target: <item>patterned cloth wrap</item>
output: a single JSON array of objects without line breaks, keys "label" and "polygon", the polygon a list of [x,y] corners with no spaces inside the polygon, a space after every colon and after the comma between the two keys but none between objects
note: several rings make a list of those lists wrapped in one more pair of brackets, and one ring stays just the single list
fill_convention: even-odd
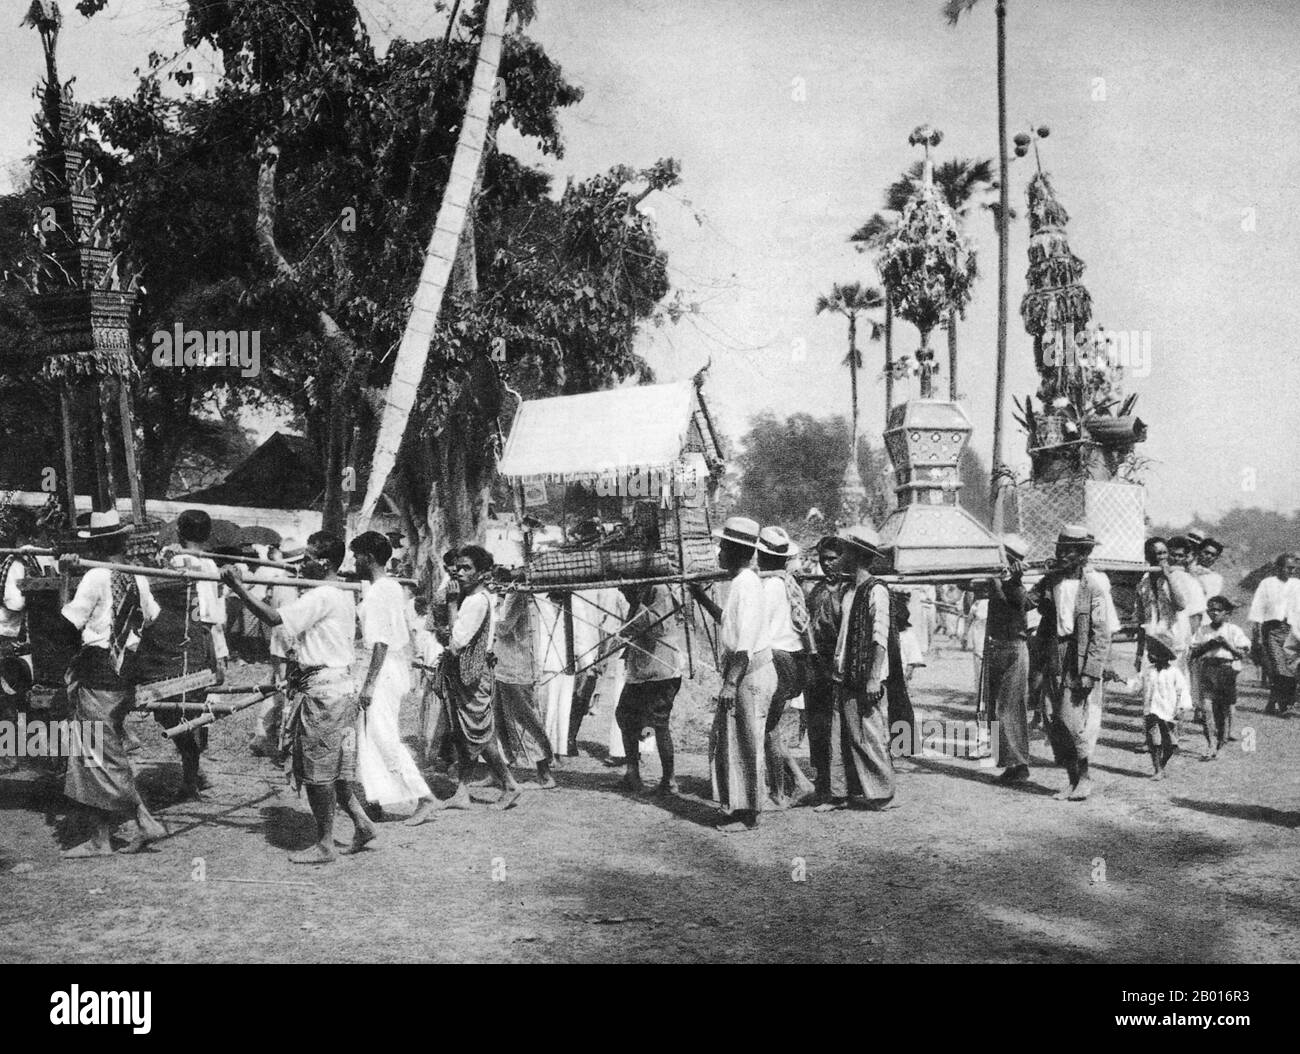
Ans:
[{"label": "patterned cloth wrap", "polygon": [[356,767],[356,740],[355,725],[357,710],[353,680],[348,668],[308,667],[290,664],[286,707],[281,729],[281,752],[287,755],[286,774],[295,790],[303,783],[316,785],[355,780]]}]

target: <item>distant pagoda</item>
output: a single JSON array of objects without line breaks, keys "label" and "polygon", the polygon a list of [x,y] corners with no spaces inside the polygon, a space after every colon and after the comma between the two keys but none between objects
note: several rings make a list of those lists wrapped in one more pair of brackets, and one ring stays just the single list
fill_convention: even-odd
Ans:
[{"label": "distant pagoda", "polygon": [[96,512],[115,508],[118,492],[114,469],[115,436],[122,445],[136,531],[144,528],[145,516],[134,443],[131,382],[135,375],[131,331],[137,294],[135,278],[124,289],[95,189],[98,181],[82,150],[87,123],[83,109],[74,101],[70,82],[60,83],[55,53],[62,19],[56,0],[34,0],[22,24],[34,26],[40,35],[46,60],[46,76],[38,91],[42,106],[36,118],[38,148],[32,181],[38,196],[37,227],[41,251],[34,268],[30,305],[42,327],[40,376],[59,387],[64,462],[60,490],[70,529],[76,522],[74,467],[89,447],[94,475],[91,499]]}]

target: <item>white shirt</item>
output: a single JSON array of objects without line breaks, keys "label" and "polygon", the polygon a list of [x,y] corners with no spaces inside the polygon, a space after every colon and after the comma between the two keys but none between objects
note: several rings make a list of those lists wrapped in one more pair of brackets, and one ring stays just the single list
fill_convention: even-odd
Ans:
[{"label": "white shirt", "polygon": [[[105,568],[90,568],[80,582],[73,598],[62,610],[62,616],[80,631],[83,646],[107,647],[110,642],[113,621],[112,572]],[[147,578],[136,575],[135,582],[139,593],[141,609],[146,623],[152,622],[159,614],[160,608],[152,596]]]},{"label": "white shirt", "polygon": [[370,584],[363,594],[358,610],[363,642],[368,650],[381,643],[388,646],[388,653],[391,657],[396,652],[410,648],[411,637],[406,608],[406,598],[401,585],[388,576]]},{"label": "white shirt", "polygon": [[745,652],[752,657],[756,652],[771,647],[767,621],[766,600],[761,580],[751,568],[742,568],[731,581],[722,611],[720,642],[726,653]]},{"label": "white shirt", "polygon": [[1164,721],[1174,721],[1178,710],[1192,710],[1192,705],[1188,681],[1176,665],[1171,664],[1161,671],[1153,665],[1145,666],[1140,674],[1126,683],[1131,691],[1141,687],[1144,693],[1143,713],[1153,715]]},{"label": "white shirt", "polygon": [[449,648],[453,654],[457,654],[470,644],[486,617],[488,621],[487,649],[491,649],[495,640],[495,615],[490,594],[482,589],[462,599],[451,631]]},{"label": "white shirt", "polygon": [[[1075,609],[1081,579],[1074,577],[1060,579],[1053,587],[1053,594],[1057,618],[1057,630],[1060,637],[1070,636],[1074,633]],[[1102,584],[1105,595],[1107,615],[1107,631],[1113,634],[1122,627],[1112,599],[1108,577],[1098,572],[1086,572],[1099,579]]]},{"label": "white shirt", "polygon": [[293,644],[296,660],[301,666],[312,667],[349,668],[353,662],[356,625],[356,607],[351,593],[330,585],[308,587],[301,596],[278,609],[282,623]]},{"label": "white shirt", "polygon": [[[881,677],[882,683],[889,677],[888,640],[891,613],[887,586],[879,585],[884,594],[883,603],[878,599],[872,627],[873,644],[884,652],[883,661],[881,665]],[[843,598],[841,610],[841,616],[835,656],[835,671],[840,674],[844,673],[851,612],[856,594],[857,586],[856,582],[847,591]]]},{"label": "white shirt", "polygon": [[[220,597],[218,588],[219,583],[215,581],[197,581],[193,583],[198,608],[197,621],[210,625],[224,625],[226,621],[225,605]],[[173,569],[195,571],[213,574],[218,574],[217,566],[213,560],[182,550],[171,557],[169,564]]]},{"label": "white shirt", "polygon": [[[1239,626],[1226,621],[1216,630],[1207,619],[1195,633],[1192,642],[1195,646],[1215,639],[1219,639],[1240,649],[1250,649],[1250,640]],[[1232,669],[1238,671],[1242,670],[1242,662],[1224,647],[1215,647],[1203,654],[1200,658],[1221,659],[1232,659]]]},{"label": "white shirt", "polygon": [[1300,624],[1300,579],[1291,578],[1284,582],[1275,575],[1271,575],[1261,582],[1254,595],[1247,621],[1261,624],[1270,621],[1289,621],[1295,624]]},{"label": "white shirt", "polygon": [[1200,579],[1185,568],[1170,566],[1168,578],[1171,586],[1184,602],[1181,613],[1189,618],[1205,614],[1207,595],[1204,590]]},{"label": "white shirt", "polygon": [[1194,565],[1191,570],[1198,580],[1207,601],[1214,596],[1223,595],[1224,579],[1221,574],[1209,568],[1205,568],[1200,565]]},{"label": "white shirt", "polygon": [[771,649],[789,652],[800,652],[804,650],[804,644],[794,629],[791,616],[789,597],[787,592],[785,578],[777,576],[760,579],[764,592],[767,629]]}]

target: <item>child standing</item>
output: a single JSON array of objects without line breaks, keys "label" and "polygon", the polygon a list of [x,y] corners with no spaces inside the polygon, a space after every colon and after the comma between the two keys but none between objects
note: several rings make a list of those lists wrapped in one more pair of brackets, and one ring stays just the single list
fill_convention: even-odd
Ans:
[{"label": "child standing", "polygon": [[1235,605],[1223,595],[1215,595],[1208,600],[1206,606],[1209,621],[1198,629],[1193,638],[1189,658],[1198,663],[1200,696],[1196,701],[1202,712],[1207,750],[1203,760],[1212,760],[1230,739],[1233,711],[1236,701],[1236,678],[1242,667],[1242,659],[1249,655],[1251,641],[1240,627],[1226,620]]},{"label": "child standing", "polygon": [[1128,684],[1131,690],[1141,687],[1144,694],[1144,722],[1147,746],[1154,766],[1153,779],[1164,780],[1166,765],[1175,751],[1174,723],[1179,711],[1191,711],[1191,701],[1187,678],[1173,663],[1175,656],[1175,643],[1171,633],[1161,629],[1147,635],[1145,643],[1148,665]]}]

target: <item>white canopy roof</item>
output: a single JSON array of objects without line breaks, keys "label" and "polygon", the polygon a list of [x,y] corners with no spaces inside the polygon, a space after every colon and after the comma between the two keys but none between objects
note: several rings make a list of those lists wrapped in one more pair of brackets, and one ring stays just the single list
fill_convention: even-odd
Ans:
[{"label": "white canopy roof", "polygon": [[681,457],[689,435],[697,399],[695,383],[689,380],[675,383],[625,387],[589,393],[525,401],[517,413],[498,468],[502,475],[513,479],[543,477],[570,479],[593,478],[617,469],[656,469],[669,467]]}]

